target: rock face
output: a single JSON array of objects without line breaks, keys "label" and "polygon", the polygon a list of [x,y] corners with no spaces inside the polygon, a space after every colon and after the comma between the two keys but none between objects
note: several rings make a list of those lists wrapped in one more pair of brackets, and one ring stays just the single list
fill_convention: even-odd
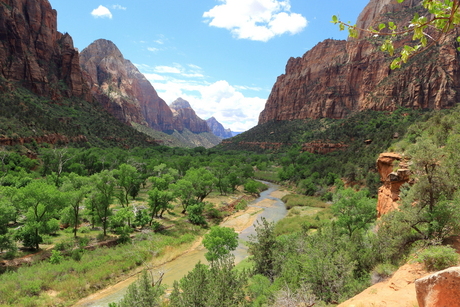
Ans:
[{"label": "rock face", "polygon": [[91,99],[89,92],[85,87],[79,63],[78,51],[74,48],[72,38],[67,34],[63,34],[57,31],[57,12],[51,8],[50,3],[46,0],[0,0],[0,73],[3,78],[11,82],[17,82],[37,94],[54,98],[76,96]]},{"label": "rock face", "polygon": [[229,129],[225,129],[222,124],[217,121],[214,117],[212,117],[206,120],[208,126],[213,133],[217,136],[223,139],[230,138],[233,136],[232,131]]},{"label": "rock face", "polygon": [[[274,120],[287,120],[311,118],[342,118],[353,112],[370,109],[374,110],[391,111],[399,107],[426,109],[437,109],[453,107],[460,98],[460,88],[459,59],[456,49],[458,45],[454,39],[458,33],[453,33],[451,39],[446,40],[437,46],[414,57],[409,65],[405,65],[400,69],[391,71],[389,67],[391,60],[388,56],[379,50],[381,40],[365,38],[365,34],[361,34],[361,39],[353,39],[346,41],[328,39],[318,44],[301,57],[289,59],[284,74],[278,77],[264,108],[259,117],[259,125]],[[400,23],[409,20],[416,10],[422,12],[423,8],[419,6],[420,0],[405,1],[401,4],[388,0],[371,0],[358,18],[358,25],[365,28],[382,20],[390,19]],[[406,43],[412,38],[408,37],[399,41],[397,45]]]},{"label": "rock face", "polygon": [[452,267],[417,280],[416,280],[415,284],[417,300],[420,307],[460,307],[460,267]]},{"label": "rock face", "polygon": [[182,132],[185,128],[189,130],[194,133],[211,132],[211,131],[206,122],[206,121],[198,117],[195,112],[190,105],[189,102],[181,98],[179,98],[172,102],[169,106],[173,112],[174,118],[174,124],[177,130]]},{"label": "rock face", "polygon": [[165,102],[160,98],[155,90],[148,80],[138,70],[130,61],[125,59],[120,51],[113,42],[102,39],[98,39],[82,51],[80,55],[80,65],[86,75],[88,85],[91,89],[92,94],[105,108],[119,120],[129,124],[133,122],[144,125],[159,131],[171,131],[177,128],[174,124],[174,121],[172,112]]},{"label": "rock face", "polygon": [[378,191],[378,196],[377,207],[378,217],[380,217],[384,214],[396,209],[399,206],[397,202],[399,199],[400,188],[404,183],[409,182],[410,171],[404,167],[404,163],[399,164],[402,167],[394,171],[394,162],[403,160],[399,154],[393,153],[382,153],[377,160],[377,168],[380,175],[380,179],[383,184]]}]

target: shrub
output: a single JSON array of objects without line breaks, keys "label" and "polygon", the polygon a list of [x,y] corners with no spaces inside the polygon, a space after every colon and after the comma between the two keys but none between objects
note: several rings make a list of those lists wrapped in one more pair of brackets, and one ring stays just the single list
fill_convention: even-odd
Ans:
[{"label": "shrub", "polygon": [[89,233],[91,231],[89,227],[85,226],[79,228],[80,233]]},{"label": "shrub", "polygon": [[416,261],[424,264],[425,268],[430,271],[435,271],[442,270],[449,267],[457,265],[459,260],[459,256],[454,249],[448,246],[430,246],[424,250],[417,256]]},{"label": "shrub", "polygon": [[58,264],[63,260],[63,256],[62,256],[60,251],[56,250],[52,250],[52,254],[49,260],[51,264]]}]

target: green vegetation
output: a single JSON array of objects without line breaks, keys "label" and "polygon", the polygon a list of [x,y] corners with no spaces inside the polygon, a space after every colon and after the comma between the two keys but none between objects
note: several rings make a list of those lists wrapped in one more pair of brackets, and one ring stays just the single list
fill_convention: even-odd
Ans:
[{"label": "green vegetation", "polygon": [[442,270],[449,267],[456,266],[459,261],[459,256],[454,248],[446,246],[430,246],[419,253],[416,257],[416,261],[424,264],[425,268],[430,271],[437,271]]}]

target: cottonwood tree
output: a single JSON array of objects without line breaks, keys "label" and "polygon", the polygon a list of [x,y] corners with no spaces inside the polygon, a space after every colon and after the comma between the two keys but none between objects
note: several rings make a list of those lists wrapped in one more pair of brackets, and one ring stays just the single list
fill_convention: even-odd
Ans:
[{"label": "cottonwood tree", "polygon": [[90,181],[88,177],[79,176],[74,173],[70,173],[68,177],[65,178],[63,183],[60,189],[63,193],[63,197],[64,203],[69,206],[64,210],[64,215],[62,220],[68,223],[73,229],[74,237],[77,238],[77,231],[80,224],[80,215],[81,207],[85,198],[90,191],[90,187],[89,183]]},{"label": "cottonwood tree", "polygon": [[123,207],[127,207],[129,204],[129,196],[136,197],[139,190],[142,181],[139,173],[135,167],[127,164],[121,164],[117,170],[114,170],[113,175],[117,180],[117,184],[120,188],[119,192],[116,195],[120,203]]},{"label": "cottonwood tree", "polygon": [[92,211],[96,216],[98,221],[102,224],[103,228],[103,233],[105,237],[107,234],[108,223],[108,219],[112,212],[110,206],[112,203],[115,191],[116,180],[113,176],[111,171],[106,170],[92,176],[91,178],[94,190],[88,199],[89,204]]},{"label": "cottonwood tree", "polygon": [[[445,38],[453,33],[460,23],[460,14],[459,10],[460,4],[460,0],[422,0],[421,4],[427,11],[426,16],[420,16],[417,12],[413,17],[409,24],[403,25],[399,25],[391,21],[379,24],[377,29],[372,28],[366,29],[357,28],[356,25],[352,25],[341,21],[338,16],[334,15],[331,22],[339,25],[340,30],[348,29],[350,37],[358,37],[359,32],[366,32],[376,37],[381,36],[385,37],[383,44],[381,46],[381,50],[388,53],[392,56],[396,54],[398,55],[392,62],[390,66],[393,69],[400,68],[402,64],[407,62],[411,57],[441,42]],[[412,45],[405,45],[400,51],[395,49],[394,42],[406,35],[412,35],[412,39],[415,43]],[[397,0],[399,4],[406,0]],[[460,37],[457,37],[457,41],[460,42]]]},{"label": "cottonwood tree", "polygon": [[47,222],[56,216],[58,210],[62,209],[62,196],[60,191],[54,186],[40,180],[34,180],[23,188],[19,189],[18,199],[21,207],[24,211],[26,216],[24,226],[19,231],[18,235],[23,241],[26,246],[39,249],[39,245],[42,241],[41,232],[46,232]]}]

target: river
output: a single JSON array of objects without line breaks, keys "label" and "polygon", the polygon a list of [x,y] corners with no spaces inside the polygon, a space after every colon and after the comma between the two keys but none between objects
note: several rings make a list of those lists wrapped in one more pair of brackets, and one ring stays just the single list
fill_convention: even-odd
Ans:
[{"label": "river", "polygon": [[[287,212],[284,203],[278,198],[277,191],[279,191],[279,186],[268,182],[262,182],[270,187],[261,193],[259,198],[252,201],[248,206],[248,210],[234,219],[222,222],[221,226],[232,227],[232,224],[238,219],[242,219],[246,221],[253,221],[257,219],[266,218],[266,220],[275,222],[283,218]],[[196,248],[163,265],[154,270],[164,272],[163,282],[170,290],[174,281],[179,280],[194,268],[195,264],[199,262],[207,263],[204,255],[207,250],[201,245]],[[73,306],[76,307],[106,307],[111,302],[117,302],[122,299],[129,285],[133,282],[137,280],[137,275],[81,300]],[[242,229],[239,233],[239,245],[233,253],[235,257],[235,262],[238,263],[248,256],[247,247],[245,243],[251,235],[256,235],[255,230],[254,223],[251,222],[249,227]]]}]

